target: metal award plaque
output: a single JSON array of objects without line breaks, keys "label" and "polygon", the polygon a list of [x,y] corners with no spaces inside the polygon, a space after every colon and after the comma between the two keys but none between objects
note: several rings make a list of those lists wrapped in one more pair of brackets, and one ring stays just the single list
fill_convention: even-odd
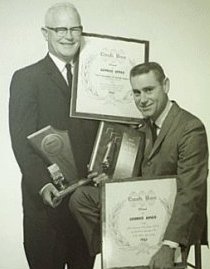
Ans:
[{"label": "metal award plaque", "polygon": [[91,158],[89,165],[89,171],[95,171],[99,173],[105,172],[109,176],[114,179],[118,179],[130,177],[138,175],[139,171],[140,164],[143,156],[144,144],[144,134],[133,128],[128,125],[123,124],[119,124],[108,122],[101,122],[99,128]]},{"label": "metal award plaque", "polygon": [[74,182],[78,177],[77,171],[74,158],[71,147],[71,143],[67,131],[59,130],[56,129],[51,126],[48,126],[32,134],[27,137],[32,145],[47,161],[53,165],[49,170],[51,174],[55,174],[55,178],[58,182],[58,187],[60,183],[60,189],[64,189],[69,184]]}]

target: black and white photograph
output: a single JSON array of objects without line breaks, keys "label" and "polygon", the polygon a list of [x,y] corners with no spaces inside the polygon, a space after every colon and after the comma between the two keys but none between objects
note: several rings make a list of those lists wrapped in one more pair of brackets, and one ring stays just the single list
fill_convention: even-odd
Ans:
[{"label": "black and white photograph", "polygon": [[208,269],[210,262],[209,238],[210,224],[209,218],[210,200],[209,165],[210,109],[209,103],[210,97],[210,0],[204,0],[46,0],[0,0],[0,31],[1,35],[0,56],[0,84],[1,88],[0,109],[1,158],[0,269],[204,269]]}]

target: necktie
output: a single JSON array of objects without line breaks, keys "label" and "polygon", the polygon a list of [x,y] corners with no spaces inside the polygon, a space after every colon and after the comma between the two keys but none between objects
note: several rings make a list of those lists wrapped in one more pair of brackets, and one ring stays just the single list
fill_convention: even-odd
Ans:
[{"label": "necktie", "polygon": [[155,122],[152,122],[150,126],[152,135],[152,139],[153,145],[157,137],[157,124],[156,126]]},{"label": "necktie", "polygon": [[65,67],[66,67],[67,71],[67,78],[68,84],[71,90],[72,82],[72,75],[71,68],[71,64],[67,63]]}]

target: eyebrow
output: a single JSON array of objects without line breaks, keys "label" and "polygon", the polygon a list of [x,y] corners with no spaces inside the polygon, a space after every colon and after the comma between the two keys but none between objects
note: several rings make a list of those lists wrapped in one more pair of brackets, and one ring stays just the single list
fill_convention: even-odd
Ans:
[{"label": "eyebrow", "polygon": [[136,89],[132,89],[133,92],[136,93],[140,93],[140,90]]},{"label": "eyebrow", "polygon": [[140,93],[142,91],[152,90],[156,87],[152,86],[148,86],[141,89],[142,90],[137,89],[133,89],[131,90],[135,93]]},{"label": "eyebrow", "polygon": [[148,86],[146,87],[145,87],[141,90],[150,90],[155,88],[155,86]]}]

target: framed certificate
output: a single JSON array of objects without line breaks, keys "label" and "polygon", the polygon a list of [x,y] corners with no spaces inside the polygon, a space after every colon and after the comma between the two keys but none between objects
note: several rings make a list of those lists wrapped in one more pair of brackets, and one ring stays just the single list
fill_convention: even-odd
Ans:
[{"label": "framed certificate", "polygon": [[102,261],[103,269],[124,268],[147,268],[151,258],[157,251],[160,247],[168,223],[172,213],[176,192],[176,177],[168,177],[151,179],[135,178],[111,182],[106,182],[102,187]]},{"label": "framed certificate", "polygon": [[88,118],[92,119],[113,121],[118,122],[128,122],[132,123],[139,122],[139,118],[143,117],[135,105],[129,79],[129,74],[132,67],[139,63],[148,61],[149,57],[149,42],[144,40],[130,39],[126,38],[92,34],[84,33],[83,36],[78,60],[75,64],[74,69],[74,74],[72,94],[70,110],[70,115],[74,117]]}]

